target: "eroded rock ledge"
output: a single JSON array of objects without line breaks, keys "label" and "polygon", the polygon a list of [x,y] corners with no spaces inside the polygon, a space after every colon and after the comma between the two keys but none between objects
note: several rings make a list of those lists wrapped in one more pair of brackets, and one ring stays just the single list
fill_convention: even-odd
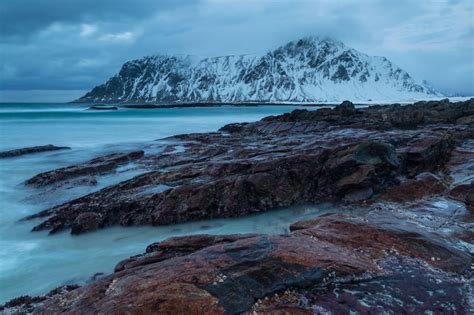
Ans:
[{"label": "eroded rock ledge", "polygon": [[[202,219],[235,217],[279,207],[323,201],[356,202],[372,199],[405,178],[412,178],[423,172],[440,172],[457,144],[473,136],[472,123],[463,118],[474,115],[474,100],[452,104],[446,101],[418,103],[411,105],[375,106],[357,110],[351,102],[345,102],[333,109],[321,109],[316,111],[296,110],[288,114],[266,118],[256,123],[227,125],[215,133],[182,135],[171,138],[182,150],[167,150],[159,154],[137,155],[135,161],[148,170],[146,173],[99,191],[43,211],[26,219],[46,218],[33,229],[37,231],[47,229],[53,233],[70,228],[76,234],[116,224],[127,226],[148,224],[163,225]],[[56,170],[35,176],[26,183],[34,185],[45,185],[68,176],[99,172],[102,165],[107,169],[117,163],[107,155],[97,162]]]}]

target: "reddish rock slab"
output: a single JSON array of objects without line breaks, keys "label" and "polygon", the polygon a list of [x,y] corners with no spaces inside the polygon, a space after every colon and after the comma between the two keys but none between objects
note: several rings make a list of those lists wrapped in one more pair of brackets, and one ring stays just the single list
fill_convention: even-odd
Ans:
[{"label": "reddish rock slab", "polygon": [[203,235],[196,235],[170,238],[163,241],[151,244],[146,249],[146,253],[131,257],[118,263],[115,268],[115,272],[139,266],[150,264],[169,259],[174,257],[183,256],[213,245],[225,243],[230,243],[242,239],[258,236],[257,234],[244,234],[214,235],[201,234]]},{"label": "reddish rock slab", "polygon": [[395,202],[401,203],[415,200],[443,193],[447,189],[447,185],[437,176],[433,174],[424,172],[418,175],[413,179],[404,180],[400,185],[388,188],[378,199],[382,201]]},{"label": "reddish rock slab", "polygon": [[387,211],[375,211],[364,217],[339,214],[331,214],[314,219],[295,223],[290,226],[290,230],[295,232],[313,236],[318,239],[359,251],[370,251],[373,257],[381,257],[391,250],[406,256],[418,258],[435,267],[446,271],[462,273],[470,269],[472,258],[467,254],[456,248],[439,234],[430,232],[416,224],[406,221],[394,222],[395,217]]},{"label": "reddish rock slab", "polygon": [[[299,312],[331,310],[345,312],[349,310],[372,312],[379,311],[381,306],[397,312],[429,310],[433,307],[440,311],[456,310],[460,314],[468,309],[466,288],[469,284],[472,257],[456,248],[440,234],[422,230],[417,224],[396,220],[391,211],[374,211],[365,216],[333,214],[293,224],[288,235],[234,235],[222,236],[200,235],[172,238],[149,246],[146,253],[121,262],[113,274],[98,279],[83,287],[38,301],[34,305],[34,314],[67,312],[71,314],[96,313],[119,314],[128,313],[185,314],[239,314],[243,312]],[[415,303],[421,299],[422,304]]]},{"label": "reddish rock slab", "polygon": [[380,262],[383,266],[384,272],[380,274],[368,274],[362,277],[351,279],[336,280],[326,286],[317,287],[307,290],[296,288],[269,297],[257,302],[247,314],[283,314],[278,310],[295,310],[295,314],[383,314],[387,313],[402,314],[422,314],[426,313],[439,314],[470,314],[472,310],[472,282],[464,281],[420,264],[415,260],[405,257],[390,257]]},{"label": "reddish rock slab", "polygon": [[357,253],[351,253],[341,247],[322,242],[303,235],[283,236],[260,236],[242,239],[229,243],[214,245],[184,256],[176,257],[155,263],[140,266],[115,273],[86,286],[59,297],[54,297],[36,308],[35,312],[102,313],[114,314],[119,313],[152,313],[169,314],[173,312],[177,314],[229,313],[234,314],[247,310],[258,299],[291,286],[306,287],[321,282],[331,272],[344,276],[361,273],[366,270],[375,270],[375,265],[368,259]]}]

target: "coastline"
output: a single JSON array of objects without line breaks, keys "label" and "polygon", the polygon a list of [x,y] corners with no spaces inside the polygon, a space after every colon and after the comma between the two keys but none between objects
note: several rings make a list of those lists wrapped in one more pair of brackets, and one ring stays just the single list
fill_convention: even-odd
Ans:
[{"label": "coastline", "polygon": [[[265,118],[258,122],[226,125],[217,133],[180,135],[169,139],[177,142],[160,154],[140,157],[142,165],[150,168],[148,173],[68,203],[42,211],[30,218],[46,217],[34,230],[49,230],[54,233],[71,228],[79,234],[101,229],[111,225],[164,225],[207,218],[239,216],[287,205],[332,200],[345,212],[294,224],[288,236],[242,235],[225,237],[201,236],[172,239],[150,246],[144,254],[119,263],[114,273],[81,288],[65,288],[39,299],[26,299],[8,306],[12,309],[36,309],[40,311],[65,311],[58,301],[74,301],[73,310],[82,312],[111,311],[110,302],[132,312],[139,310],[129,306],[123,290],[144,303],[141,310],[191,312],[203,307],[212,313],[233,310],[282,311],[285,304],[291,310],[306,310],[293,301],[314,300],[313,284],[319,286],[326,302],[335,307],[339,300],[331,294],[331,286],[345,286],[341,279],[349,278],[356,288],[363,286],[358,277],[366,277],[372,285],[367,291],[413,290],[420,281],[433,290],[438,288],[437,280],[442,279],[452,287],[447,297],[458,310],[468,309],[470,303],[456,290],[470,285],[472,260],[468,248],[472,223],[472,186],[469,171],[474,157],[473,136],[474,99],[459,105],[444,101],[400,107],[396,105],[357,110],[349,101],[334,108],[315,111],[296,110],[291,113]],[[390,281],[377,284],[381,269],[389,277],[404,277],[413,272],[421,275],[415,282],[406,281],[402,288],[393,287]],[[145,275],[149,269],[164,277],[152,277],[138,285],[159,288],[139,294],[132,278]],[[193,265],[185,272],[178,267],[193,256],[206,262],[204,267]],[[48,185],[63,180],[64,171],[48,174]],[[231,270],[246,261],[249,267],[237,270],[245,278],[239,278]],[[271,283],[265,281],[267,268],[277,270]],[[465,280],[446,280],[447,274],[463,275]],[[443,214],[436,208],[440,200],[448,205]],[[337,258],[324,250],[325,246],[341,253]],[[163,301],[160,305],[146,304],[148,300],[158,298]],[[372,310],[382,300],[366,301]],[[262,277],[254,276],[251,268],[260,268]],[[179,286],[178,295],[169,286],[172,282]],[[410,304],[410,296],[394,296]],[[102,296],[93,295],[96,290],[109,292]],[[244,289],[258,293],[240,296]],[[348,299],[346,311],[356,308]],[[291,249],[300,253],[302,259],[296,259]],[[318,256],[322,252],[323,260],[332,262],[329,267]],[[196,299],[190,300],[186,292],[195,294]],[[257,258],[247,262],[249,252]],[[236,305],[228,296],[238,296]],[[164,186],[158,190],[152,189],[157,183]],[[421,242],[413,242],[413,235],[417,235]],[[78,174],[91,163],[86,161]],[[366,235],[376,235],[368,243]],[[442,301],[445,297],[437,295],[433,298]],[[275,295],[286,298],[283,304]],[[67,176],[77,176],[68,169]],[[165,277],[161,270],[165,270],[170,277]],[[432,226],[444,226],[442,231]],[[89,210],[93,203],[94,213]]]},{"label": "coastline", "polygon": [[[70,104],[84,104],[90,106],[104,107],[111,106],[115,106],[119,108],[142,109],[178,108],[209,107],[223,107],[227,106],[240,107],[273,106],[289,106],[312,107],[317,107],[336,106],[345,100],[335,101],[322,101],[306,102],[284,101],[253,101],[231,102],[209,102],[205,101],[199,102],[164,102],[142,101],[126,101],[110,100],[112,101],[94,102],[71,101]],[[411,104],[418,102],[423,102],[447,100],[454,102],[466,101],[472,98],[474,96],[469,96],[451,97],[441,96],[437,97],[420,99],[400,100],[368,100],[352,101],[353,105],[360,106],[385,105],[395,104],[396,103],[404,105]]]}]

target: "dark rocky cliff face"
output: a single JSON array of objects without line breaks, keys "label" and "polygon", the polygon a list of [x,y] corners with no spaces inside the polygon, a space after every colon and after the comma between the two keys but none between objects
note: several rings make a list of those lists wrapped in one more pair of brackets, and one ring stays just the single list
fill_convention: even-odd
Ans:
[{"label": "dark rocky cliff face", "polygon": [[103,85],[98,86],[77,101],[84,102],[121,102],[125,101],[150,102],[171,101],[194,102],[284,101],[335,101],[343,99],[399,99],[424,98],[438,94],[425,84],[419,84],[413,80],[407,72],[394,65],[385,58],[368,56],[346,46],[335,40],[310,37],[289,43],[262,56],[251,55],[229,56],[202,59],[191,56],[151,56],[125,63],[120,71]]}]

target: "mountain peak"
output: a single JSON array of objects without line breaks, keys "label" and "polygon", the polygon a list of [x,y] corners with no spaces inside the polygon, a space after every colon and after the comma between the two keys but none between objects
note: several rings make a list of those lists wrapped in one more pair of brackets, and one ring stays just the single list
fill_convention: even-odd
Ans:
[{"label": "mountain peak", "polygon": [[301,50],[310,49],[325,49],[340,50],[349,49],[343,43],[337,40],[327,37],[312,36],[308,36],[300,39],[288,42],[286,45],[280,47],[280,48],[293,49],[303,49]]},{"label": "mountain peak", "polygon": [[299,40],[305,40],[311,42],[315,44],[327,44],[342,47],[347,47],[342,42],[338,40],[331,37],[325,36],[317,36],[311,35],[313,36],[308,36],[301,39]]},{"label": "mountain peak", "polygon": [[401,69],[383,57],[371,57],[347,46],[337,40],[328,37],[308,36],[288,43],[263,55],[235,55],[203,58],[191,55],[158,55],[145,57],[125,63],[119,73],[78,100],[82,102],[120,102],[124,101],[145,102],[175,101],[190,102],[230,102],[253,101],[339,101],[345,99],[360,100],[399,100],[423,98],[438,95],[430,86],[414,81],[407,72]]}]

